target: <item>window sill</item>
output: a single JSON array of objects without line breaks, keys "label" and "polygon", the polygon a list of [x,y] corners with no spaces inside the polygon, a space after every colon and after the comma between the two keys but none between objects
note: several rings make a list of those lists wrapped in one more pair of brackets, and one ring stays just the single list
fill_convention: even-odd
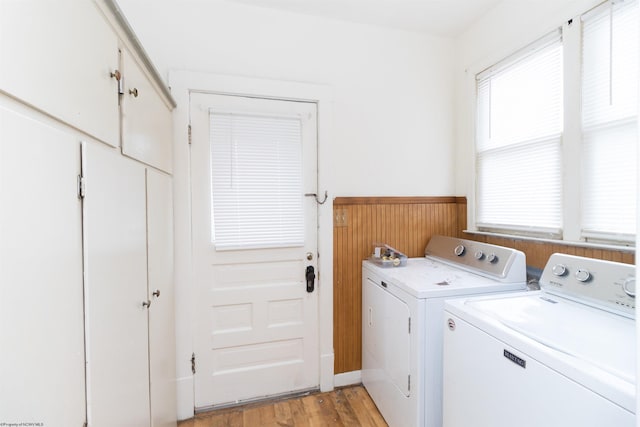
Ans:
[{"label": "window sill", "polygon": [[516,240],[537,242],[577,247],[582,247],[587,248],[612,250],[630,253],[636,254],[635,245],[627,244],[622,243],[618,245],[614,244],[596,243],[559,240],[540,238],[528,236],[514,235],[480,231],[468,230],[463,230],[464,233],[473,235],[488,236]]}]

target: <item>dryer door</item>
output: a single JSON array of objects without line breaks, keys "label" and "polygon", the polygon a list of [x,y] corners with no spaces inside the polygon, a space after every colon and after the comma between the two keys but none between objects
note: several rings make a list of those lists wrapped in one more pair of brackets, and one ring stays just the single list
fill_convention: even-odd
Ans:
[{"label": "dryer door", "polygon": [[406,396],[410,396],[410,377],[409,369],[410,347],[410,312],[408,307],[405,302],[388,292],[384,292],[388,295],[385,299],[385,341],[384,345],[385,357],[385,369],[392,383]]},{"label": "dryer door", "polygon": [[363,291],[363,381],[367,387],[381,386],[386,387],[393,386],[406,396],[410,395],[409,363],[410,345],[410,335],[409,331],[410,313],[409,309],[405,302],[395,296],[384,287],[383,282],[376,277],[365,277]]}]

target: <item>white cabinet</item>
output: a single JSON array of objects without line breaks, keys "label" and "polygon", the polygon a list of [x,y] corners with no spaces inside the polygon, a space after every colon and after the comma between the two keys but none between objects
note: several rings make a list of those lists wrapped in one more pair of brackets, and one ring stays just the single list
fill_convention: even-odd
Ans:
[{"label": "white cabinet", "polygon": [[[173,305],[173,260],[172,177],[163,171],[171,171],[172,101],[111,0],[0,0],[0,423],[41,423],[49,427],[112,426],[176,427],[175,333]],[[112,76],[118,69],[119,81]]]},{"label": "white cabinet", "polygon": [[85,259],[85,320],[87,331],[87,393],[89,425],[93,427],[108,426],[149,426],[148,309],[147,284],[145,167],[125,158],[112,149],[92,144],[85,144],[83,156],[83,174],[85,181],[83,217]]},{"label": "white cabinet", "polygon": [[77,178],[80,171],[80,147],[77,136],[39,116],[11,109],[11,100],[0,96],[0,421],[10,423],[33,422],[52,427],[82,426],[85,419],[85,398],[81,202],[77,195]]},{"label": "white cabinet", "polygon": [[175,427],[177,410],[176,389],[175,342],[173,267],[173,215],[172,180],[169,175],[148,168],[146,184],[147,194],[147,218],[148,298],[152,303],[149,312],[149,358],[151,413],[153,427]]},{"label": "white cabinet", "polygon": [[33,106],[110,145],[119,145],[118,82],[110,76],[119,67],[118,38],[94,3],[90,1],[66,0],[1,0],[0,5],[0,90]]},{"label": "white cabinet", "polygon": [[170,173],[172,168],[172,118],[170,110],[143,72],[132,55],[127,49],[122,49],[123,86],[124,90],[121,103],[122,113],[122,150],[123,154]]},{"label": "white cabinet", "polygon": [[123,154],[170,173],[172,165],[172,102],[150,76],[156,72],[139,65],[141,56],[131,53],[127,39],[127,29],[118,28],[126,23],[113,13],[115,9],[109,0],[60,0],[56,1],[34,0],[2,0],[0,4],[0,90],[112,146],[121,146]]},{"label": "white cabinet", "polygon": [[85,307],[87,331],[87,397],[90,426],[146,426],[161,427],[176,426],[175,364],[175,336],[173,298],[173,235],[171,177],[128,159],[112,149],[94,144],[84,144],[82,165],[85,188],[83,216],[85,259]]}]

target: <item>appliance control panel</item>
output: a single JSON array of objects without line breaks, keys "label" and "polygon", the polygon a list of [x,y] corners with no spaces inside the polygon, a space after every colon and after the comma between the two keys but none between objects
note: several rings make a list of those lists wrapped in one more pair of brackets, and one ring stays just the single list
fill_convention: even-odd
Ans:
[{"label": "appliance control panel", "polygon": [[635,265],[557,253],[554,253],[548,260],[540,279],[540,288],[548,292],[601,308],[617,311],[629,317],[635,317]]},{"label": "appliance control panel", "polygon": [[425,249],[425,256],[484,276],[493,278],[503,282],[526,282],[526,263],[524,253],[515,249],[469,240],[436,235],[430,239]]}]

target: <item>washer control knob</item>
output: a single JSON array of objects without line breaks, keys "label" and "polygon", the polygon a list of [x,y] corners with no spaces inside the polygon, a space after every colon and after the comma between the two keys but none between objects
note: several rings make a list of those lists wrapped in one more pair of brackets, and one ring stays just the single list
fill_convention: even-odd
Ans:
[{"label": "washer control knob", "polygon": [[591,275],[589,271],[584,269],[579,269],[576,271],[575,276],[576,280],[581,281],[579,282],[584,282],[588,281],[591,277]]},{"label": "washer control knob", "polygon": [[454,250],[454,254],[457,256],[461,256],[465,253],[465,249],[467,249],[462,245],[457,245]]},{"label": "washer control knob", "polygon": [[626,294],[631,297],[635,298],[635,282],[636,282],[634,277],[630,277],[625,280],[623,284],[623,289]]},{"label": "washer control knob", "polygon": [[481,260],[483,259],[485,255],[484,254],[481,250],[477,250],[474,255],[476,260]]},{"label": "washer control knob", "polygon": [[566,266],[563,264],[557,264],[553,266],[552,271],[554,275],[559,276],[564,276],[567,272]]},{"label": "washer control knob", "polygon": [[488,255],[487,260],[490,263],[494,264],[498,262],[498,256],[494,253],[492,253]]}]

